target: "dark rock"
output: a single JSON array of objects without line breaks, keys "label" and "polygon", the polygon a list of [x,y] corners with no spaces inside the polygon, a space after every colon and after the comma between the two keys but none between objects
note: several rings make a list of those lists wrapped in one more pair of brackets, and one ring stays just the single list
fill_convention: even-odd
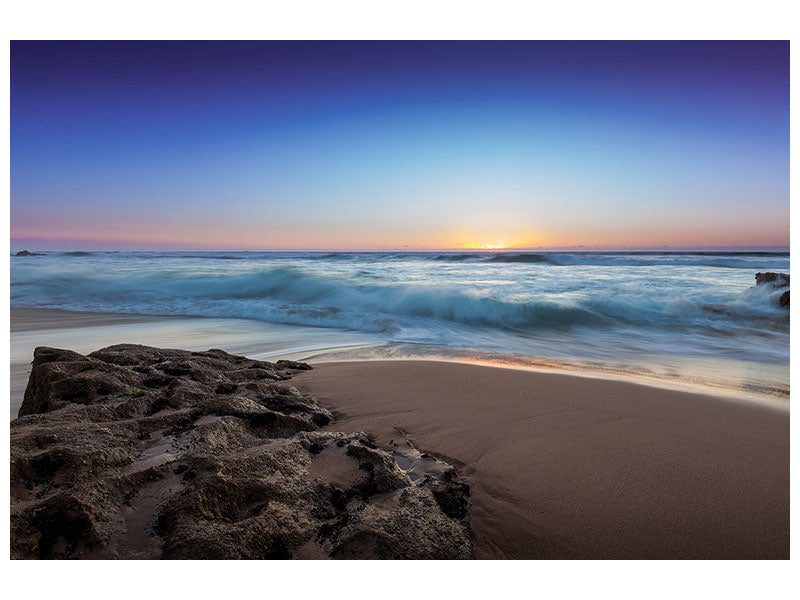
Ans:
[{"label": "dark rock", "polygon": [[[765,273],[757,273],[755,276],[757,286],[768,285],[777,290],[784,288],[789,287],[790,283],[790,275],[783,273],[767,272]],[[784,291],[777,300],[780,306],[785,307],[789,307],[789,298],[790,300],[789,290]],[[771,295],[771,301],[775,302],[775,295]]]},{"label": "dark rock", "polygon": [[44,253],[40,253],[32,252],[26,250],[22,250],[13,255],[17,257],[36,256],[42,256],[46,255]]},{"label": "dark rock", "polygon": [[438,481],[431,485],[434,497],[442,510],[447,516],[458,519],[462,519],[466,517],[468,508],[469,486],[465,484],[458,484],[448,485],[442,482]]},{"label": "dark rock", "polygon": [[778,288],[783,287],[788,287],[790,284],[790,277],[788,274],[771,272],[760,273],[760,272],[755,275],[756,283],[758,285],[772,284],[773,286]]},{"label": "dark rock", "polygon": [[[331,548],[330,557],[338,559],[373,557],[384,559],[399,559],[412,557],[416,559],[458,559],[469,558],[471,554],[471,545],[466,527],[462,536],[454,536],[451,525],[455,521],[442,512],[429,490],[416,486],[409,486],[399,492],[396,509],[389,511],[382,510],[376,504],[366,503],[348,510],[343,517],[326,530],[319,531],[318,544],[324,548]],[[425,528],[416,529],[410,524],[425,521]]]},{"label": "dark rock", "polygon": [[277,364],[278,368],[284,369],[301,370],[309,370],[313,368],[306,363],[288,360],[278,360],[276,364]]},{"label": "dark rock", "polygon": [[[391,456],[364,434],[316,431],[333,420],[331,413],[287,383],[285,369],[298,370],[303,363],[273,364],[230,355],[222,351],[192,352],[119,344],[85,356],[66,350],[37,347],[20,417],[11,423],[11,554],[13,558],[167,558],[196,559],[333,557],[338,558],[470,558],[472,547],[467,520],[467,489],[450,468],[445,476],[414,483]],[[352,472],[354,482],[344,489],[324,477],[334,460],[333,472]],[[324,465],[316,476],[315,460]]]},{"label": "dark rock", "polygon": [[217,387],[215,391],[219,394],[230,394],[234,392],[238,388],[238,384],[230,383],[220,383]]}]

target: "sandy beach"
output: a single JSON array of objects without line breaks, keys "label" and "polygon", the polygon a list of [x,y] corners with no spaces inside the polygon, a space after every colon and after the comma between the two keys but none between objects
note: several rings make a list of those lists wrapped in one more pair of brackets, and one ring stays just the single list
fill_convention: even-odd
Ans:
[{"label": "sandy beach", "polygon": [[471,522],[475,535],[475,558],[692,559],[778,559],[789,558],[789,412],[748,403],[621,382],[471,365],[425,361],[378,361],[321,364],[295,378],[298,388],[314,395],[337,416],[336,426],[373,433],[379,445],[409,439],[421,450],[440,455],[458,466],[472,488]]}]

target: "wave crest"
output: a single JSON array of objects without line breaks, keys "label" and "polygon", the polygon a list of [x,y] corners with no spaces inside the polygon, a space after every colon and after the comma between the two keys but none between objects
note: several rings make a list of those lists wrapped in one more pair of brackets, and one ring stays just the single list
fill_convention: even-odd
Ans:
[{"label": "wave crest", "polygon": [[[67,270],[56,265],[51,269],[14,266],[11,294],[12,305],[88,311],[248,318],[276,322],[382,332],[421,332],[431,338],[430,331],[469,327],[475,336],[494,329],[525,334],[582,327],[608,331],[609,326],[625,326],[644,330],[697,331],[735,335],[737,330],[762,329],[766,321],[781,331],[788,328],[787,312],[777,305],[776,292],[763,286],[736,293],[652,286],[649,278],[634,278],[621,283],[611,278],[573,280],[561,266],[544,275],[538,272],[520,285],[515,269],[506,269],[504,278],[482,271],[479,277],[485,281],[463,281],[459,271],[443,284],[403,264],[387,275],[379,266],[355,271],[348,266],[324,271],[287,265],[253,270],[248,265],[204,266],[203,271],[177,264],[157,268],[113,269],[103,262],[80,261]],[[542,255],[493,255],[496,260],[537,263]],[[394,278],[397,272],[404,273],[405,283]]]},{"label": "wave crest", "polygon": [[524,254],[500,254],[490,257],[487,262],[502,263],[539,263],[558,264],[556,261],[549,257],[541,254],[532,254],[526,253]]}]

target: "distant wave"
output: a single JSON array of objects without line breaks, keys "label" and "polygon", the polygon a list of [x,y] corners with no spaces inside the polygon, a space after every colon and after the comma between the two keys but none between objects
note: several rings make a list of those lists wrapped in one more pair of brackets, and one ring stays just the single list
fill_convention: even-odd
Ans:
[{"label": "distant wave", "polygon": [[485,255],[480,254],[476,253],[463,253],[461,254],[440,254],[432,257],[432,260],[447,261],[460,261],[471,260],[486,259]]},{"label": "distant wave", "polygon": [[137,258],[154,259],[180,259],[203,260],[245,260],[250,257],[244,256],[224,255],[210,254],[179,254],[156,254],[140,255],[138,254],[132,255]]},{"label": "distant wave", "polygon": [[564,266],[599,266],[622,267],[655,267],[664,266],[687,267],[702,267],[732,269],[756,269],[789,270],[789,258],[788,254],[768,253],[761,254],[741,253],[615,253],[604,254],[584,253],[552,254],[553,264]]},{"label": "distant wave", "polygon": [[460,254],[440,254],[432,257],[433,260],[446,261],[465,261],[472,260],[491,263],[541,263],[558,264],[552,257],[541,254],[523,253],[508,254],[508,253],[497,254],[477,253],[462,253]]},{"label": "distant wave", "polygon": [[502,254],[494,255],[487,259],[488,262],[503,263],[541,263],[558,264],[553,258],[540,254],[526,254]]},{"label": "distant wave", "polygon": [[414,261],[496,265],[509,264],[551,265],[558,267],[582,266],[643,267],[673,266],[680,267],[703,267],[725,269],[789,270],[789,252],[716,252],[712,251],[688,252],[635,252],[506,252],[500,253],[474,252],[319,252],[185,251],[176,252],[162,251],[140,252],[116,251],[69,251],[48,253],[46,260],[60,260],[76,258],[101,258],[154,261],[184,260],[201,263],[205,261],[247,261],[268,264],[272,262],[291,264],[304,261],[346,263],[397,263]]},{"label": "distant wave", "polygon": [[308,258],[320,260],[352,260],[356,255],[350,253],[340,252],[333,252],[335,253],[315,254],[311,254]]},{"label": "distant wave", "polygon": [[784,256],[788,257],[790,254],[789,252],[767,251],[620,251],[612,254],[639,256],[669,255],[682,256]]}]

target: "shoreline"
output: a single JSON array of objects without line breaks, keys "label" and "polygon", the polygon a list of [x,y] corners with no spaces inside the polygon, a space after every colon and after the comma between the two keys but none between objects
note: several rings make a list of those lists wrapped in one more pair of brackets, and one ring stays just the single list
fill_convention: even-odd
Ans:
[{"label": "shoreline", "polygon": [[317,365],[322,364],[346,362],[401,361],[423,361],[462,364],[545,374],[558,374],[595,380],[625,382],[658,389],[694,394],[711,396],[732,401],[749,403],[784,411],[789,411],[790,390],[788,386],[778,385],[756,389],[730,386],[711,379],[691,378],[682,373],[670,373],[656,374],[651,370],[632,365],[582,361],[564,358],[534,357],[485,351],[440,347],[422,344],[388,343],[383,345],[347,348],[334,348],[302,357],[304,361]]},{"label": "shoreline", "polygon": [[[759,385],[744,379],[733,384],[734,378],[722,379],[698,373],[689,374],[667,367],[656,370],[653,365],[584,360],[565,357],[532,356],[483,350],[400,342],[388,342],[367,334],[354,333],[330,328],[274,323],[242,318],[85,312],[56,309],[12,307],[10,311],[12,347],[15,336],[33,337],[33,332],[106,327],[116,329],[120,337],[113,340],[104,335],[96,347],[83,345],[80,350],[87,352],[121,341],[131,342],[130,333],[137,335],[149,324],[161,323],[170,326],[185,327],[185,341],[177,330],[170,340],[176,348],[190,347],[200,350],[216,347],[260,359],[279,358],[306,361],[315,364],[334,362],[417,360],[479,365],[541,373],[554,373],[599,380],[624,381],[661,389],[715,396],[732,400],[754,403],[788,411],[790,394],[789,383]],[[302,332],[306,343],[302,346],[275,351],[252,335],[247,325],[255,325],[263,330],[277,330],[284,333],[284,339],[293,337],[294,332]],[[212,335],[199,336],[197,330],[213,322],[231,322],[244,334],[241,340],[231,338],[223,343]],[[12,388],[18,392],[20,378],[29,372],[12,355]],[[164,345],[165,339],[155,339],[150,345]],[[330,340],[327,344],[316,343],[316,338]],[[772,363],[765,363],[764,368],[776,368]],[[132,343],[149,343],[146,339]],[[202,337],[208,346],[203,348]]]},{"label": "shoreline", "polygon": [[191,318],[186,316],[145,315],[135,314],[70,311],[59,309],[10,307],[10,330],[12,334],[34,331],[117,325],[184,319]]},{"label": "shoreline", "polygon": [[789,557],[789,413],[753,404],[623,382],[482,366],[428,361],[361,361],[319,364],[295,378],[294,385],[333,412],[337,426],[366,432],[382,447],[409,440],[416,448],[453,463],[472,488],[471,522],[475,536],[475,558],[688,559],[780,559]]}]

